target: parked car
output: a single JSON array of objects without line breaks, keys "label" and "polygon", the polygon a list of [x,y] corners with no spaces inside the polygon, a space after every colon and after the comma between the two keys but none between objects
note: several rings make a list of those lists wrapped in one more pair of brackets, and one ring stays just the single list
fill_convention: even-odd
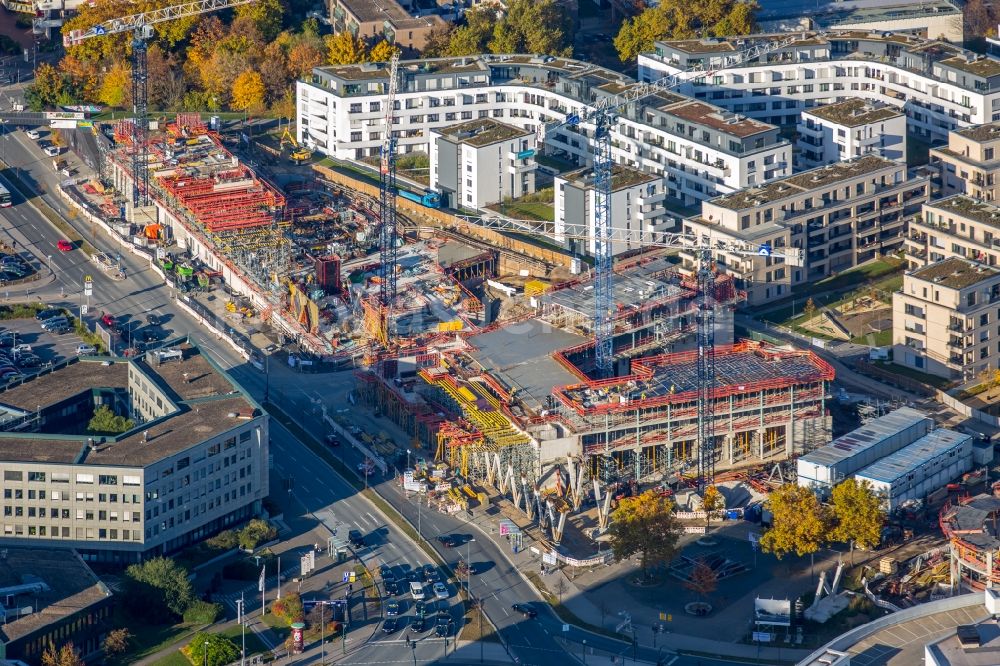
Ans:
[{"label": "parked car", "polygon": [[151,326],[157,326],[161,323],[158,315],[152,313],[147,316],[147,323]]},{"label": "parked car", "polygon": [[340,439],[337,435],[332,433],[328,433],[325,438],[325,441],[328,446],[335,447],[340,446]]},{"label": "parked car", "polygon": [[57,249],[63,252],[68,252],[74,250],[74,245],[69,241],[65,239],[59,239],[57,242]]},{"label": "parked car", "polygon": [[61,309],[57,308],[47,308],[38,312],[35,317],[37,321],[41,322],[54,317],[61,316],[65,313]]},{"label": "parked car", "polygon": [[516,612],[521,613],[524,617],[529,618],[535,618],[537,615],[537,611],[530,607],[525,604],[514,603],[511,608]]},{"label": "parked car", "polygon": [[64,316],[58,316],[50,319],[46,320],[41,323],[41,328],[44,330],[51,330],[51,329],[59,326],[68,325],[70,320]]},{"label": "parked car", "polygon": [[40,133],[36,130],[30,129],[26,131],[26,135],[29,139],[34,140],[38,140],[40,137]]},{"label": "parked car", "polygon": [[76,356],[91,355],[96,354],[97,350],[93,345],[85,344],[79,344],[76,349]]},{"label": "parked car", "polygon": [[439,535],[437,538],[442,545],[446,547],[457,547],[457,539],[452,535]]},{"label": "parked car", "polygon": [[53,145],[47,145],[43,150],[46,155],[50,157],[58,156],[61,152],[61,148],[57,146]]},{"label": "parked car", "polygon": [[435,597],[439,599],[448,599],[450,594],[446,585],[442,582],[439,581],[434,583],[432,588],[434,593]]},{"label": "parked car", "polygon": [[31,345],[26,343],[19,343],[13,346],[12,351],[15,355],[21,355],[29,353],[32,351]]}]

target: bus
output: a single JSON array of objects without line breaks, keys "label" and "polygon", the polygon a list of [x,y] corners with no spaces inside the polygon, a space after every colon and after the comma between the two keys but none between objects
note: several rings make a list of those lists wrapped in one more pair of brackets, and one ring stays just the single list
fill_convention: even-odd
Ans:
[{"label": "bus", "polygon": [[0,184],[0,208],[11,207],[12,203],[11,192],[4,186]]}]

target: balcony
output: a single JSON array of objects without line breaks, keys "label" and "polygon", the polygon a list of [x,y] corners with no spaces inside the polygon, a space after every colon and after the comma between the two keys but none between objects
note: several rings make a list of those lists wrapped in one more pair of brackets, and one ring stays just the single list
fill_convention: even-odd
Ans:
[{"label": "balcony", "polygon": [[972,346],[972,341],[967,338],[961,338],[953,337],[948,340],[947,346],[954,349],[964,350]]},{"label": "balcony", "polygon": [[965,322],[959,321],[952,321],[949,325],[948,330],[958,332],[965,332],[967,333],[973,331],[973,326]]}]

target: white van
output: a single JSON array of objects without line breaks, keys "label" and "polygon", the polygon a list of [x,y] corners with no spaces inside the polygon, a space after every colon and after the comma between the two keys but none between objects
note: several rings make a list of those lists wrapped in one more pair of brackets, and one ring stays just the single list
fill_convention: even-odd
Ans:
[{"label": "white van", "polygon": [[422,583],[418,582],[410,582],[410,592],[412,599],[417,600],[425,600],[425,591]]}]

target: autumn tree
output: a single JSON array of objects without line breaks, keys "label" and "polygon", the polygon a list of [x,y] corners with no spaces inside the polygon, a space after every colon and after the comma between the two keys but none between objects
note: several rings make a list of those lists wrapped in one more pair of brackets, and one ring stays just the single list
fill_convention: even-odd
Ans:
[{"label": "autumn tree", "polygon": [[289,121],[295,118],[296,112],[296,101],[294,91],[290,89],[285,92],[282,98],[273,102],[271,106],[271,112],[280,119],[284,119]]},{"label": "autumn tree", "polygon": [[868,480],[858,481],[853,478],[849,478],[834,487],[831,494],[831,509],[833,521],[833,529],[831,535],[834,540],[850,543],[852,562],[855,545],[868,549],[877,547],[881,540],[881,529],[885,519],[882,497],[875,491]]},{"label": "autumn tree", "polygon": [[119,108],[126,106],[126,101],[131,95],[131,70],[125,61],[115,61],[102,78],[98,98],[102,103],[110,107]]},{"label": "autumn tree", "polygon": [[78,651],[71,641],[57,649],[51,641],[44,651],[41,660],[42,666],[86,666]]},{"label": "autumn tree", "polygon": [[815,314],[817,308],[811,296],[806,301],[804,308],[804,313],[807,318],[812,318]]},{"label": "autumn tree", "polygon": [[427,35],[424,47],[421,55],[426,58],[442,57],[448,55],[450,38],[455,26],[450,23],[444,23],[432,28]]},{"label": "autumn tree", "polygon": [[680,530],[678,523],[673,513],[673,502],[652,491],[647,491],[639,496],[620,499],[619,507],[611,514],[611,524],[608,531],[614,558],[617,562],[637,554],[641,555],[641,567],[644,575],[649,576],[653,568],[669,563],[674,557]]},{"label": "autumn tree", "polygon": [[67,103],[72,103],[69,94],[68,82],[62,73],[48,63],[40,63],[35,71],[34,83],[25,90],[25,99],[31,109],[37,111],[58,106]]},{"label": "autumn tree", "polygon": [[647,9],[637,16],[624,21],[613,43],[622,62],[633,62],[641,52],[652,51],[656,40],[687,39],[700,35],[724,37],[751,34],[755,28],[754,12],[759,8],[754,0],[665,0]]},{"label": "autumn tree", "polygon": [[390,61],[394,54],[399,53],[400,49],[390,44],[387,40],[383,39],[371,48],[368,57],[369,62],[384,63]]},{"label": "autumn tree", "polygon": [[133,636],[128,628],[122,627],[110,631],[105,637],[102,643],[102,647],[106,655],[111,656],[124,653],[128,648]]},{"label": "autumn tree", "polygon": [[238,18],[245,18],[253,21],[266,43],[271,41],[280,33],[286,10],[283,0],[257,0],[251,3],[240,5],[235,8],[235,13]]},{"label": "autumn tree", "polygon": [[716,590],[718,582],[718,576],[716,572],[703,561],[699,560],[693,568],[688,578],[683,584],[686,588],[696,593],[702,601],[709,595]]},{"label": "autumn tree", "polygon": [[233,84],[232,93],[232,108],[243,111],[251,112],[258,112],[263,109],[266,90],[260,73],[254,70],[246,70],[237,77]]},{"label": "autumn tree", "polygon": [[829,520],[824,509],[813,492],[808,488],[792,484],[785,484],[770,494],[769,503],[773,518],[773,526],[760,537],[760,546],[764,552],[774,553],[779,559],[789,552],[794,552],[798,555],[813,554],[817,551],[827,537]]},{"label": "autumn tree", "polygon": [[717,516],[725,507],[725,499],[716,486],[710,485],[705,488],[702,499],[702,507],[706,514],[706,526],[710,526],[710,522],[713,516]]},{"label": "autumn tree", "polygon": [[572,20],[565,8],[553,0],[511,0],[502,14],[489,4],[479,5],[465,13],[466,25],[449,32],[446,54],[453,56],[476,55],[486,52],[499,53],[538,53],[563,56],[572,54]]},{"label": "autumn tree", "polygon": [[327,35],[324,41],[327,49],[327,62],[332,65],[350,65],[365,61],[365,45],[363,41],[348,31],[344,31],[333,35]]},{"label": "autumn tree", "polygon": [[324,56],[322,42],[312,39],[304,38],[293,46],[288,53],[287,62],[288,69],[293,77],[299,79],[309,77],[313,69],[323,64]]},{"label": "autumn tree", "polygon": [[966,29],[966,34],[971,37],[983,37],[992,34],[995,29],[996,25],[991,9],[991,5],[988,6],[983,0],[970,0],[965,4],[963,12]]}]

